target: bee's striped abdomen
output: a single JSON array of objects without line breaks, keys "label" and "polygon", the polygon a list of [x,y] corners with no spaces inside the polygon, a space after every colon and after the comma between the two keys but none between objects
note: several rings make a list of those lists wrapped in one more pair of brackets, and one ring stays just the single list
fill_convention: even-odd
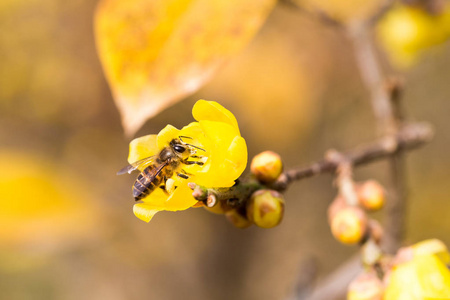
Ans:
[{"label": "bee's striped abdomen", "polygon": [[133,186],[132,192],[135,199],[137,201],[143,198],[148,195],[158,187],[161,183],[163,179],[163,174],[162,170],[166,164],[163,164],[158,166],[154,165],[150,165],[141,172],[137,178]]}]

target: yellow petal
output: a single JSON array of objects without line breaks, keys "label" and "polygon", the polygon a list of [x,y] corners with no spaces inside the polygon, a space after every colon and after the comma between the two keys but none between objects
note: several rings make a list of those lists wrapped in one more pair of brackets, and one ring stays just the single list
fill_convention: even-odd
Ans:
[{"label": "yellow petal", "polygon": [[169,196],[161,189],[159,188],[157,188],[150,194],[141,200],[142,201],[145,203],[147,203],[151,204],[155,206],[163,207],[165,204]]},{"label": "yellow petal", "polygon": [[448,264],[450,261],[450,255],[446,246],[443,242],[437,239],[430,239],[418,243],[413,246],[414,254],[415,255],[428,255],[432,254],[436,255],[439,259],[441,259],[443,263]]},{"label": "yellow petal", "polygon": [[178,186],[178,187],[174,192],[167,200],[164,206],[165,210],[172,211],[186,210],[196,204],[198,201],[193,198],[192,194],[192,190],[188,187],[186,182],[183,183],[185,184]]},{"label": "yellow petal", "polygon": [[157,144],[159,149],[163,149],[164,147],[168,146],[171,140],[179,137],[180,133],[179,135],[180,130],[171,125],[168,125],[160,131],[157,136]]},{"label": "yellow petal", "polygon": [[431,297],[450,299],[450,272],[446,266],[439,258],[433,255],[423,255],[421,256],[416,256],[413,260],[423,293],[422,292],[422,296]]},{"label": "yellow petal", "polygon": [[413,246],[414,254],[413,258],[407,262],[401,263],[393,268],[387,287],[384,300],[413,299],[450,299],[450,272],[447,267],[438,256],[437,254],[442,251],[442,247],[447,248],[437,240],[426,240]]},{"label": "yellow petal", "polygon": [[228,187],[233,185],[235,179],[237,179],[244,169],[247,161],[247,152],[244,138],[240,138],[238,131],[232,126],[226,123],[204,120],[199,122],[207,139],[210,143],[209,155],[207,163],[196,174],[195,182],[200,185],[212,187]]},{"label": "yellow petal", "polygon": [[187,185],[186,180],[183,180],[181,185],[178,186],[173,193],[169,195],[159,188],[155,190],[148,196],[142,199],[143,202],[152,206],[153,209],[173,211],[184,210],[192,206],[197,202],[192,196],[192,191]]},{"label": "yellow petal", "polygon": [[245,169],[247,164],[247,148],[245,140],[239,136],[235,137],[227,150],[227,155],[224,161],[224,167],[232,173],[228,175],[236,180],[240,176]]},{"label": "yellow petal", "polygon": [[140,219],[146,222],[149,222],[157,212],[161,211],[159,210],[154,208],[151,204],[147,203],[138,203],[133,206],[133,213]]},{"label": "yellow petal", "polygon": [[130,164],[142,159],[158,154],[159,150],[157,146],[156,139],[157,135],[148,135],[141,137],[137,138],[131,141],[129,147],[129,152],[128,161]]},{"label": "yellow petal", "polygon": [[[180,135],[189,138],[182,138],[185,143],[204,149],[203,150],[197,149],[197,155],[204,156],[208,157],[209,155],[210,142],[209,142],[204,133],[202,128],[198,122],[193,122],[188,125],[182,128],[179,133]],[[196,170],[197,165],[191,165],[185,167],[194,167],[193,170]]]},{"label": "yellow petal", "polygon": [[239,136],[240,135],[237,121],[234,115],[228,110],[216,102],[214,101],[198,100],[195,104],[192,111],[194,119],[198,121],[208,120],[211,121],[223,122],[228,124],[234,127],[237,131]]},{"label": "yellow petal", "polygon": [[422,298],[420,284],[417,276],[415,270],[414,264],[411,261],[395,267],[392,272],[385,293],[384,300],[421,300]]},{"label": "yellow petal", "polygon": [[135,204],[133,208],[134,214],[140,219],[144,221],[149,222],[157,212],[162,211],[176,211],[185,210],[191,207],[198,202],[192,196],[192,190],[188,188],[186,184],[180,186],[168,197],[161,189],[157,189],[148,196],[144,198],[142,203]]}]

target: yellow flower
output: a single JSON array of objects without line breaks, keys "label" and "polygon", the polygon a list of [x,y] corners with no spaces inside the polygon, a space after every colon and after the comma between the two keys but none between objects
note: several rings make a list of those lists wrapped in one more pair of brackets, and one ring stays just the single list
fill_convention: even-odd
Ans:
[{"label": "yellow flower", "polygon": [[207,187],[230,187],[245,169],[247,161],[247,149],[245,141],[241,136],[236,119],[232,113],[216,102],[200,100],[193,107],[193,117],[198,122],[193,122],[179,130],[171,125],[167,125],[158,135],[149,135],[134,139],[130,144],[130,150],[128,160],[130,164],[145,158],[158,155],[160,151],[169,145],[170,141],[182,137],[183,142],[203,149],[197,151],[197,155],[204,156],[201,160],[205,165],[191,165],[181,164],[180,168],[190,175],[188,179],[184,179],[175,175],[172,177],[176,188],[168,193],[160,189],[156,189],[140,203],[134,205],[133,211],[137,217],[148,223],[158,211],[175,211],[188,209],[198,202],[192,197],[192,191],[188,188],[187,183],[192,182]]},{"label": "yellow flower", "polygon": [[391,273],[387,277],[387,285],[384,300],[399,300],[446,299],[450,299],[450,272],[446,265],[448,261],[448,251],[444,244],[438,240],[427,240],[410,247],[401,249],[397,255],[397,259],[400,260],[392,269]]}]

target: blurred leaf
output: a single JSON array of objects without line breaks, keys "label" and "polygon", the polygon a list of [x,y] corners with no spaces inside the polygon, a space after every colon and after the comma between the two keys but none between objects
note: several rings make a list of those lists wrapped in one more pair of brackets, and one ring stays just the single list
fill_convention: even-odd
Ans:
[{"label": "blurred leaf", "polygon": [[260,27],[270,11],[275,4],[275,0],[249,0],[239,1],[217,0],[156,0],[152,1],[142,0],[127,1],[113,0],[101,0],[97,10],[95,23],[98,51],[116,103],[121,113],[123,125],[128,136],[134,134],[146,120],[187,95],[195,91],[208,80],[222,63],[246,45]]},{"label": "blurred leaf", "polygon": [[88,237],[93,235],[93,228],[101,218],[97,216],[98,209],[93,198],[80,179],[68,173],[68,171],[45,162],[44,157],[40,157],[30,153],[6,150],[2,149],[0,153],[0,243],[15,244],[37,243],[41,245],[58,244],[64,244]]}]

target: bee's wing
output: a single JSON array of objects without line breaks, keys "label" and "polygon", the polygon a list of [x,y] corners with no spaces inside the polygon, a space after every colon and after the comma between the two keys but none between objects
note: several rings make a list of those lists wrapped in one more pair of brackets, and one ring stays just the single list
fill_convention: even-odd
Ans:
[{"label": "bee's wing", "polygon": [[130,173],[139,168],[143,168],[145,166],[151,164],[156,158],[156,154],[155,156],[151,156],[137,161],[126,166],[117,172],[117,175],[121,175],[127,173],[132,174]]}]

